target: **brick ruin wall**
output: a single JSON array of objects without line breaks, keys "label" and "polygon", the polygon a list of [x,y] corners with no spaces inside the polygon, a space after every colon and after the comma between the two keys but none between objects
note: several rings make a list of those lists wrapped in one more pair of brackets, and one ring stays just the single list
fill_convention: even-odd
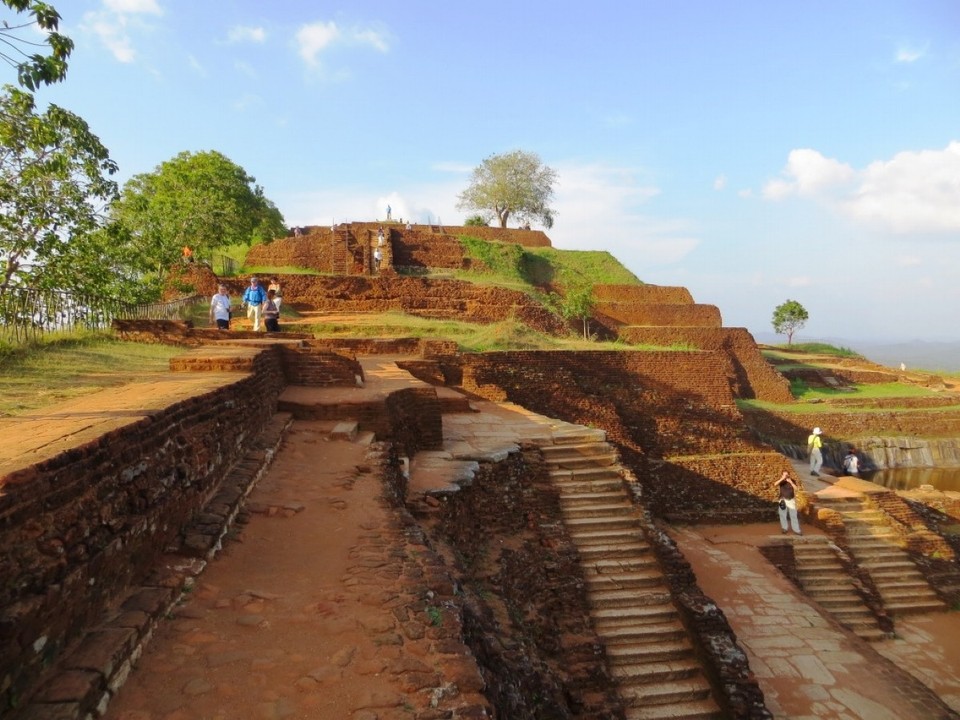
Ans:
[{"label": "brick ruin wall", "polygon": [[415,231],[396,230],[390,229],[389,236],[393,251],[393,266],[398,267],[460,269],[465,268],[465,259],[463,246],[455,237],[414,230]]},{"label": "brick ruin wall", "polygon": [[825,445],[875,436],[892,438],[903,437],[913,437],[929,439],[942,438],[946,439],[960,437],[960,412],[933,411],[929,412],[904,410],[885,412],[831,413],[827,407],[803,413],[752,409],[743,411],[747,426],[766,442],[785,443],[804,448],[812,428],[817,426],[823,428]]},{"label": "brick ruin wall", "polygon": [[757,399],[775,403],[792,403],[793,399],[788,381],[765,360],[759,350],[752,335],[744,328],[627,327],[618,329],[618,334],[623,340],[635,344],[669,347],[679,345],[691,346],[698,349],[726,354],[730,362],[727,372],[731,380],[735,396],[741,399]]},{"label": "brick ruin wall", "polygon": [[[493,227],[459,226],[444,226],[443,230],[447,234],[454,237],[463,236],[470,236],[484,240],[515,244],[530,248],[552,247],[552,243],[545,232],[537,230],[525,230]],[[415,231],[420,226],[414,226]]]},{"label": "brick ruin wall", "polygon": [[698,304],[664,304],[600,301],[595,303],[594,314],[598,321],[610,330],[616,332],[620,326],[670,326],[720,328],[723,322],[717,306]]},{"label": "brick ruin wall", "polygon": [[352,387],[357,384],[357,379],[363,380],[364,374],[361,366],[354,356],[348,356],[314,347],[280,346],[285,378],[288,384],[314,386],[343,386]]},{"label": "brick ruin wall", "polygon": [[609,440],[618,446],[625,465],[635,472],[649,507],[657,514],[682,514],[690,518],[712,516],[724,522],[769,518],[774,506],[770,485],[789,464],[786,459],[746,436],[718,355],[704,352],[541,352],[488,353],[461,357],[463,386],[468,391],[493,400],[508,400],[545,415],[605,430]]},{"label": "brick ruin wall", "polygon": [[593,286],[593,297],[599,303],[671,304],[693,304],[692,296],[687,288],[674,286],[661,286],[648,284],[638,285],[623,285],[606,284]]},{"label": "brick ruin wall", "polygon": [[335,312],[374,312],[401,311],[433,317],[445,317],[481,323],[499,322],[513,317],[536,330],[560,336],[568,331],[565,322],[524,293],[506,288],[478,286],[462,281],[408,277],[324,276],[292,275],[284,277],[284,300],[288,302],[304,305],[317,310]]},{"label": "brick ruin wall", "polygon": [[274,413],[283,378],[278,352],[266,351],[259,356],[254,373],[211,392],[185,400],[42,462],[13,472],[0,479],[0,545],[6,549],[0,559],[0,574],[5,580],[0,591],[0,714],[26,696],[42,673],[83,630],[98,619],[113,597],[130,584],[140,582],[169,546],[177,544],[179,531],[213,493],[245,443],[260,433]]}]

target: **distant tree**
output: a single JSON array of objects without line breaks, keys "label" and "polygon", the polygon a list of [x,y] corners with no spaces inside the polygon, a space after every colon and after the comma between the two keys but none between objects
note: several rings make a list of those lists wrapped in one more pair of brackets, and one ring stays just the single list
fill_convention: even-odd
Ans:
[{"label": "distant tree", "polygon": [[116,278],[112,271],[119,262],[110,247],[102,243],[98,234],[106,207],[117,195],[117,184],[107,177],[118,170],[107,151],[82,118],[53,104],[41,114],[37,113],[33,95],[8,85],[0,93],[0,274],[0,292],[14,286],[101,292]]},{"label": "distant tree", "polygon": [[162,278],[168,268],[179,260],[186,245],[197,258],[209,257],[212,250],[228,245],[266,242],[286,234],[283,216],[244,169],[215,150],[196,153],[184,152],[161,164],[152,172],[134,176],[125,184],[120,199],[113,205],[112,218],[118,226],[113,232],[127,237],[140,254],[144,269]]},{"label": "distant tree", "polygon": [[582,324],[583,339],[589,339],[589,321],[592,316],[595,304],[592,285],[585,282],[579,282],[565,287],[564,294],[560,302],[560,312],[566,320],[580,320]]},{"label": "distant tree", "polygon": [[475,214],[467,218],[464,223],[464,226],[475,227],[484,227],[488,226],[488,221],[483,215],[479,214]]},{"label": "distant tree", "polygon": [[496,217],[502,228],[506,228],[508,220],[511,216],[519,222],[540,221],[548,230],[553,225],[555,211],[548,206],[553,196],[553,189],[557,176],[556,171],[542,164],[538,154],[517,150],[507,153],[489,156],[473,172],[470,184],[459,196],[458,209],[479,210],[485,219]]},{"label": "distant tree", "polygon": [[[41,84],[51,84],[63,80],[67,71],[67,60],[74,47],[73,41],[57,32],[61,18],[55,8],[48,3],[35,0],[0,0],[4,6],[18,13],[26,12],[33,16],[33,20],[17,23],[0,18],[0,58],[18,70],[18,83],[31,90],[37,90]],[[43,42],[37,42],[34,25],[47,33]],[[31,53],[32,49],[44,47],[49,46],[49,54]]]},{"label": "distant tree", "polygon": [[788,300],[775,308],[772,318],[772,323],[775,334],[787,334],[788,345],[792,344],[792,338],[795,331],[804,327],[806,322],[809,318],[808,312],[799,302],[792,300]]}]

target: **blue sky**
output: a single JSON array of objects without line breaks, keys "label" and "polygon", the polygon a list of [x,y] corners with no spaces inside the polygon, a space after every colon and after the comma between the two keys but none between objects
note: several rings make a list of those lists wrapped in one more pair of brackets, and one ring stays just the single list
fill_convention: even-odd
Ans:
[{"label": "blue sky", "polygon": [[960,340],[960,4],[957,0],[858,1],[644,0],[443,2],[422,0],[334,3],[305,0],[59,0],[64,30],[76,43],[66,82],[38,94],[83,116],[120,165],[122,181],[183,151],[219,150],[251,173],[293,226],[381,218],[389,202],[396,217],[458,225],[465,216],[455,205],[472,169],[490,154],[519,149],[535,152],[559,174],[551,239],[559,249],[608,249],[645,282],[689,287],[696,301],[719,305],[725,324],[767,334],[774,306],[789,298],[802,302],[811,317],[796,339]]}]

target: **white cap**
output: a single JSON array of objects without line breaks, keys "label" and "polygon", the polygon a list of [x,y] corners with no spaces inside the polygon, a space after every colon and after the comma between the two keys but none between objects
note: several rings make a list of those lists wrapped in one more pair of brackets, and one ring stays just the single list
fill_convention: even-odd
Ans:
[{"label": "white cap", "polygon": [[821,433],[821,429],[818,427],[814,427],[812,433],[812,434],[816,435],[820,435]]}]

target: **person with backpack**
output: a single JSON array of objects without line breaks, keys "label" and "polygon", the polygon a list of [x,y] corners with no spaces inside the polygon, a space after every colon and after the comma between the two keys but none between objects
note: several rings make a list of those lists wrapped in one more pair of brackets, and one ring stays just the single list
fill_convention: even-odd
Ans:
[{"label": "person with backpack", "polygon": [[259,332],[261,327],[262,313],[263,306],[267,298],[267,294],[263,287],[260,285],[257,277],[251,277],[249,286],[244,292],[242,299],[247,308],[247,317],[252,320],[254,332]]},{"label": "person with backpack", "polygon": [[814,427],[811,434],[808,438],[808,447],[810,463],[810,471],[811,476],[818,476],[823,463],[822,450],[822,441],[820,437],[822,430],[818,427]]},{"label": "person with backpack", "polygon": [[279,305],[279,301],[276,297],[275,290],[269,289],[267,292],[267,298],[263,307],[263,315],[267,332],[279,332],[279,318],[280,314]]}]

